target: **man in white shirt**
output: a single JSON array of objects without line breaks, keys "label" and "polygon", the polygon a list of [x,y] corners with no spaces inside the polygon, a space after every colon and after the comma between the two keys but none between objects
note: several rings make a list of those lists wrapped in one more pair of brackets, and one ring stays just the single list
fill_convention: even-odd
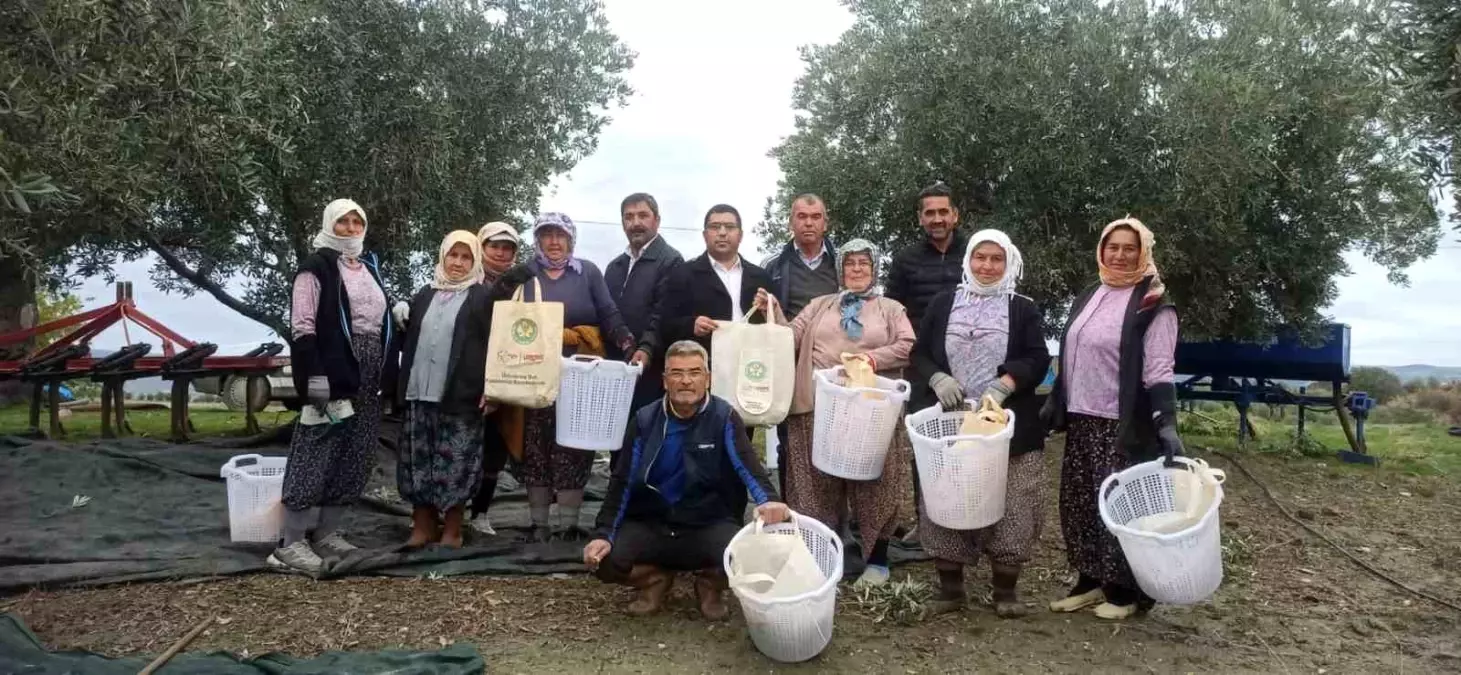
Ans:
[{"label": "man in white shirt", "polygon": [[[771,290],[771,279],[764,269],[745,260],[738,254],[743,235],[740,213],[733,207],[722,204],[711,208],[705,216],[703,236],[706,246],[706,253],[684,263],[676,269],[669,282],[672,299],[665,304],[664,323],[668,340],[693,339],[709,349],[710,337],[719,321],[739,321],[751,309],[757,289]],[[756,323],[764,322],[765,318],[759,313],[750,320]]]}]

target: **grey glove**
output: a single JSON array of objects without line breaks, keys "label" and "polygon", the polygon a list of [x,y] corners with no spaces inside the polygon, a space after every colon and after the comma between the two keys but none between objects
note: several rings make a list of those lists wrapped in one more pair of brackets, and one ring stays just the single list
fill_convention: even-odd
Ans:
[{"label": "grey glove", "polygon": [[304,394],[304,399],[310,404],[315,405],[323,410],[330,399],[330,390],[327,378],[323,376],[312,376],[308,379],[307,390]]},{"label": "grey glove", "polygon": [[987,387],[984,393],[981,397],[981,402],[984,395],[993,399],[996,404],[1002,406],[1005,401],[1014,391],[1005,383],[1003,379],[997,379]]},{"label": "grey glove", "polygon": [[954,378],[946,373],[939,372],[930,377],[929,384],[945,411],[952,411],[964,406],[964,395],[961,384]]},{"label": "grey glove", "polygon": [[1175,420],[1158,414],[1156,421],[1158,425],[1157,434],[1160,445],[1164,454],[1167,459],[1177,456],[1183,456],[1185,452],[1185,447],[1178,433]]}]

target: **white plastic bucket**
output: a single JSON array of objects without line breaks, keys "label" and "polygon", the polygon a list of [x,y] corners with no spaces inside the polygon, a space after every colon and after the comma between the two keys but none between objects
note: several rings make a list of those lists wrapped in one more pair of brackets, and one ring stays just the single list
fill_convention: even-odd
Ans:
[{"label": "white plastic bucket", "polygon": [[[816,590],[788,597],[765,597],[732,588],[740,603],[750,636],[757,649],[771,659],[786,663],[795,663],[808,660],[823,652],[830,642],[833,632],[837,586],[843,575],[843,545],[839,537],[823,523],[804,515],[794,514],[792,521],[763,526],[762,532],[784,536],[801,536],[822,572],[826,575],[826,581]],[[723,557],[723,565],[727,575],[732,575],[734,559],[732,552],[737,541],[753,535],[758,524],[750,522],[738,532],[727,547]]]},{"label": "white plastic bucket", "polygon": [[1116,537],[1142,591],[1158,602],[1166,604],[1194,604],[1206,600],[1220,587],[1223,576],[1219,510],[1223,495],[1221,484],[1216,486],[1216,495],[1196,524],[1178,532],[1164,534],[1127,527],[1140,518],[1174,512],[1174,473],[1192,470],[1197,465],[1188,458],[1175,457],[1176,467],[1169,468],[1164,459],[1141,463],[1107,477],[1099,488],[1098,505],[1101,519],[1110,532]]},{"label": "white plastic bucket", "polygon": [[287,457],[266,457],[255,454],[232,457],[220,470],[220,476],[225,479],[228,497],[228,517],[231,541],[238,543],[277,543],[281,537],[285,513],[281,500]]},{"label": "white plastic bucket", "polygon": [[621,448],[632,406],[636,382],[642,370],[640,366],[600,358],[595,356],[576,355],[562,358],[561,378],[556,408],[556,443],[564,447],[590,451],[615,451]]},{"label": "white plastic bucket", "polygon": [[880,477],[910,389],[907,381],[877,377],[876,388],[853,388],[838,384],[846,377],[845,368],[839,366],[813,372],[816,387],[815,398],[812,464],[824,473],[849,480],[866,481]]},{"label": "white plastic bucket", "polygon": [[1004,517],[1009,457],[1009,447],[1015,424],[1014,411],[1006,411],[1009,417],[1005,428],[997,434],[985,436],[960,436],[959,432],[965,411],[944,412],[940,406],[936,405],[907,416],[905,420],[919,475],[923,506],[931,521],[943,527],[956,530],[975,530],[990,526]]}]

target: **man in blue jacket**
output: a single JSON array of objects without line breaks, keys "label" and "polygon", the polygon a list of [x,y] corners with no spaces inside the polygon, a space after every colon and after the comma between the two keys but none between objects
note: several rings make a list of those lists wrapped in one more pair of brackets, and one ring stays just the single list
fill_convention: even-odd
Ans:
[{"label": "man in blue jacket", "polygon": [[677,571],[693,572],[699,609],[708,620],[721,620],[729,614],[721,596],[727,584],[721,562],[727,546],[742,525],[748,492],[757,505],[756,515],[769,523],[783,522],[789,515],[752,447],[742,420],[727,402],[709,394],[709,358],[702,345],[686,339],[670,345],[665,357],[664,378],[665,398],[639,409],[626,434],[623,459],[612,477],[597,521],[598,535],[584,549],[584,562],[603,582],[628,585],[640,591],[628,608],[630,615],[643,616],[660,610]]}]

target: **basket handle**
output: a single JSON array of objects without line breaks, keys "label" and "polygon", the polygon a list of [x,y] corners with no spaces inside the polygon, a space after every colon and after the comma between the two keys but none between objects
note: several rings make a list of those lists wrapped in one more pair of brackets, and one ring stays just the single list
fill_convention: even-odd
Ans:
[{"label": "basket handle", "polygon": [[584,363],[595,363],[603,360],[601,357],[589,354],[575,354],[567,358],[573,361]]},{"label": "basket handle", "polygon": [[220,477],[227,477],[230,471],[234,471],[241,467],[253,466],[261,462],[263,457],[257,454],[248,454],[233,457],[224,465],[220,471]]}]

